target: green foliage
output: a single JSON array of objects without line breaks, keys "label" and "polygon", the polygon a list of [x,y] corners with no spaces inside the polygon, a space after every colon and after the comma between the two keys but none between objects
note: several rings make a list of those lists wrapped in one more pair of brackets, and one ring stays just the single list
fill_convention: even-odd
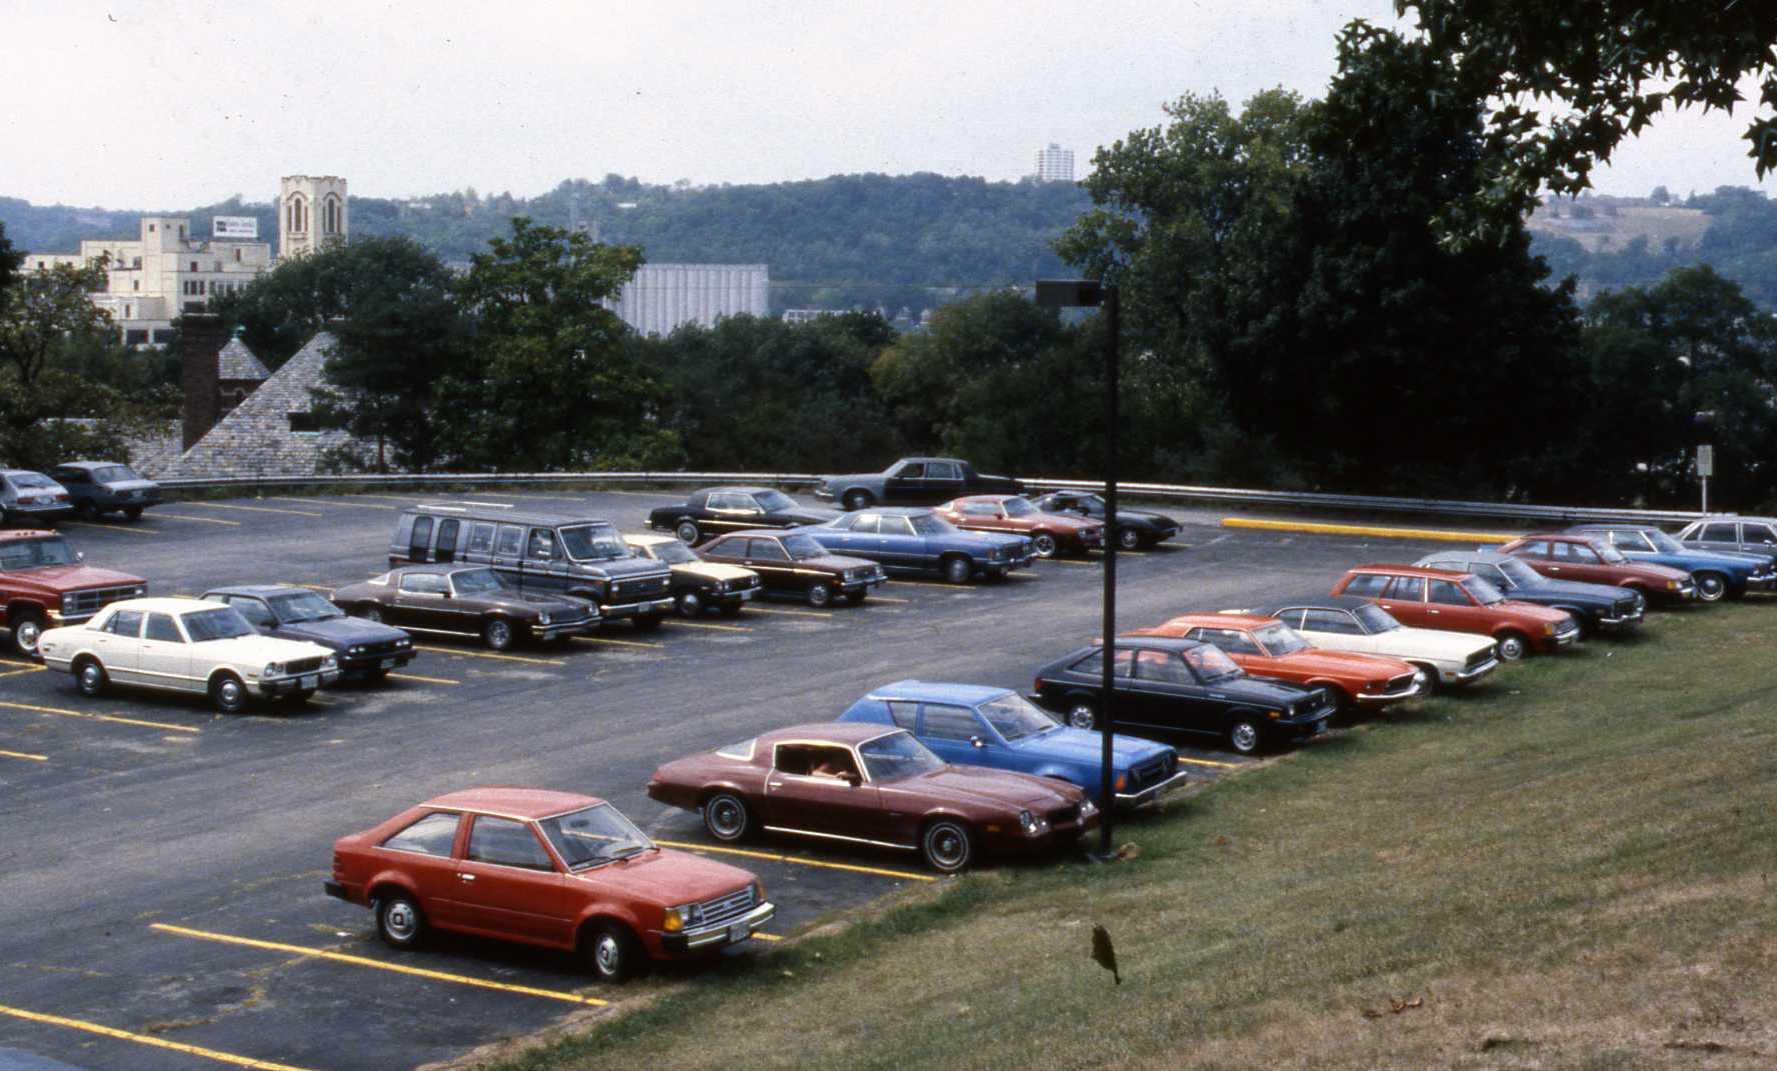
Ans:
[{"label": "green foliage", "polygon": [[662,388],[661,427],[677,435],[684,446],[686,464],[695,469],[726,469],[737,466],[796,472],[848,471],[875,467],[900,450],[885,404],[871,388],[870,365],[894,337],[891,328],[875,313],[843,313],[800,324],[745,316],[725,317],[709,328],[689,324],[662,338],[637,339],[632,346],[638,361],[657,376]]},{"label": "green foliage", "polygon": [[601,302],[614,299],[642,262],[640,249],[600,245],[583,234],[535,224],[522,217],[511,220],[512,236],[491,241],[491,252],[478,254],[455,290],[464,313],[473,319],[474,367],[440,379],[439,421],[460,463],[470,469],[530,471],[657,466],[678,458],[676,436],[654,423],[659,388],[623,344],[629,328]]},{"label": "green foliage", "polygon": [[[50,434],[39,424],[53,418],[90,417],[108,414],[121,400],[115,389],[90,382],[69,369],[69,356],[113,339],[109,314],[92,305],[88,293],[105,285],[103,268],[60,265],[53,269],[20,275],[0,292],[0,456],[17,465],[41,467],[64,459],[54,452]],[[0,262],[10,259],[0,250]]]}]

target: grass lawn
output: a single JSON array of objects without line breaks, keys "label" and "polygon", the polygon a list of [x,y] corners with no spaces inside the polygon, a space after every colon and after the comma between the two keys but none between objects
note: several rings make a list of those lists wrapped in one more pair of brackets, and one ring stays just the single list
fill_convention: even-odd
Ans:
[{"label": "grass lawn", "polygon": [[[1437,697],[1315,744],[1121,825],[1117,839],[1140,849],[1124,863],[1003,867],[912,892],[866,917],[705,971],[665,972],[615,994],[628,1008],[539,1047],[481,1056],[503,1071],[606,1068],[957,1067],[1730,1067],[1777,1065],[1777,905],[1770,879],[1777,859],[1777,604],[1758,600],[1653,616],[1640,635],[1505,668],[1475,694]],[[1123,976],[1120,987],[1088,957],[1094,922],[1113,935]]]}]

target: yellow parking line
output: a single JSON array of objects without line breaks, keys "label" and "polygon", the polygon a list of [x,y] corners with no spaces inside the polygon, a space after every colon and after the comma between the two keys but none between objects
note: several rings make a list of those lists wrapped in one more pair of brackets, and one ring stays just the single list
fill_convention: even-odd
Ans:
[{"label": "yellow parking line", "polygon": [[[941,588],[954,591],[960,591],[967,590],[967,586],[935,581],[913,580],[895,579],[892,583],[899,585],[930,587]],[[879,601],[892,601],[872,596]]]},{"label": "yellow parking line", "polygon": [[761,932],[754,932],[753,937],[757,939],[769,942],[779,942],[785,939],[783,936]]},{"label": "yellow parking line", "polygon": [[15,759],[42,762],[47,762],[49,757],[30,753],[17,752],[0,749],[0,757],[14,758]]},{"label": "yellow parking line", "polygon": [[1187,758],[1181,756],[1176,760],[1180,763],[1185,763],[1202,766],[1233,769],[1241,768],[1244,764]]},{"label": "yellow parking line", "polygon": [[48,667],[41,665],[33,665],[25,668],[3,672],[0,672],[0,678],[45,671]]},{"label": "yellow parking line", "polygon": [[1039,558],[1035,561],[1046,563],[1082,566],[1093,566],[1102,563],[1095,559],[1089,560],[1085,559],[1065,558],[1051,557],[1053,558]]},{"label": "yellow parking line", "polygon": [[684,621],[675,622],[675,627],[702,628],[701,629],[741,632],[747,632],[753,630],[748,626],[725,625],[713,623]]},{"label": "yellow parking line", "polygon": [[164,924],[150,924],[150,929],[178,936],[287,953],[464,985],[593,1006],[607,1006],[609,1001],[576,993],[509,984],[380,961],[373,959],[315,948],[214,933]]},{"label": "yellow parking line", "polygon": [[330,592],[335,589],[327,586],[303,583],[299,582],[281,581],[279,583],[284,586],[299,587],[320,592]]},{"label": "yellow parking line", "polygon": [[623,640],[599,636],[582,636],[573,638],[578,642],[590,642],[632,647],[657,649],[665,646],[664,644],[642,641]]},{"label": "yellow parking line", "polygon": [[1491,543],[1506,542],[1517,538],[1523,533],[1510,533],[1427,529],[1339,524],[1286,520],[1273,520],[1227,517],[1220,521],[1223,527],[1242,529],[1317,534],[1357,535],[1414,540],[1427,540],[1466,543]]},{"label": "yellow parking line", "polygon": [[928,882],[937,880],[935,876],[897,870],[815,860],[775,853],[695,843],[654,840],[657,845],[697,852],[712,852],[821,868],[863,873],[902,879]]},{"label": "yellow parking line", "polygon": [[100,529],[110,531],[123,531],[147,535],[158,534],[160,530],[136,525],[122,525],[100,524],[70,520],[63,520],[56,522],[60,525]]},{"label": "yellow parking line", "polygon": [[118,1029],[80,1020],[34,1012],[0,1004],[0,1013],[29,1021],[68,1028],[148,1046],[189,1054],[256,1071],[305,1071],[290,1065],[262,1060]]},{"label": "yellow parking line", "polygon": [[370,503],[353,502],[333,499],[313,498],[299,498],[284,496],[266,496],[266,500],[282,501],[304,503],[313,503],[361,508],[373,508],[381,510],[397,510],[399,507]]},{"label": "yellow parking line", "polygon": [[755,606],[747,608],[746,613],[754,613],[777,614],[824,618],[832,616],[831,611],[791,610],[787,609],[760,607]]},{"label": "yellow parking line", "polygon": [[461,685],[461,681],[450,679],[394,672],[386,675],[390,679],[415,681],[425,683],[447,685]]},{"label": "yellow parking line", "polygon": [[[870,598],[870,601],[884,603],[907,604],[910,600],[892,597],[887,597],[873,594]],[[900,583],[904,581],[897,580],[893,583]]]},{"label": "yellow parking line", "polygon": [[159,729],[164,729],[195,734],[202,731],[196,727],[142,720],[123,717],[17,703],[0,701],[0,707],[25,711],[87,719]]},{"label": "yellow parking line", "polygon": [[193,501],[186,504],[191,505],[232,510],[316,517],[325,516],[322,512],[267,507],[249,506],[202,501]]},{"label": "yellow parking line", "polygon": [[561,660],[509,655],[499,653],[452,648],[446,648],[427,645],[416,645],[414,649],[449,655],[533,664],[560,666],[566,664]]},{"label": "yellow parking line", "polygon": [[158,511],[155,517],[159,518],[207,523],[226,526],[240,526],[242,522],[220,518],[174,514]]},{"label": "yellow parking line", "polygon": [[394,501],[406,503],[412,502],[417,497],[424,497],[416,493],[405,496],[397,496],[370,494],[360,494],[355,497],[375,499],[386,501]]}]

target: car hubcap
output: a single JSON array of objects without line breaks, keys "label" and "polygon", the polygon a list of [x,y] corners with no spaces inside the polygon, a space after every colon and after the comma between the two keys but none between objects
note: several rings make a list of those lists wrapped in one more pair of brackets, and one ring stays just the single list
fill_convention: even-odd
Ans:
[{"label": "car hubcap", "polygon": [[964,849],[964,840],[960,831],[948,826],[943,826],[933,831],[930,838],[931,853],[934,861],[943,866],[954,866],[962,860]]},{"label": "car hubcap", "polygon": [[698,529],[695,524],[687,522],[679,525],[675,533],[678,539],[687,544],[693,544],[697,541]]},{"label": "car hubcap", "polygon": [[961,583],[968,579],[970,573],[969,564],[959,559],[953,559],[948,567],[948,577],[952,582]]},{"label": "car hubcap", "polygon": [[809,590],[808,599],[811,604],[818,607],[826,605],[831,597],[829,589],[822,585],[817,585]]},{"label": "car hubcap", "polygon": [[34,653],[38,645],[42,629],[40,624],[35,619],[28,619],[18,623],[14,630],[14,637],[16,645],[26,653]]},{"label": "car hubcap", "polygon": [[1248,723],[1241,723],[1234,728],[1232,735],[1232,741],[1236,749],[1243,752],[1251,751],[1256,744],[1258,734],[1256,728]]},{"label": "car hubcap", "polygon": [[385,927],[392,938],[403,942],[411,940],[416,930],[417,920],[412,906],[404,901],[398,901],[390,906],[385,913]]},{"label": "car hubcap", "polygon": [[709,806],[710,814],[709,822],[719,836],[730,837],[737,836],[743,825],[741,808],[731,799],[723,798],[712,802]]},{"label": "car hubcap", "polygon": [[364,618],[369,621],[375,623],[381,623],[383,619],[382,613],[379,609],[373,608],[366,608],[363,613]]},{"label": "car hubcap", "polygon": [[620,965],[620,950],[615,937],[609,934],[601,934],[595,945],[595,957],[599,969],[603,974],[611,975],[616,973]]},{"label": "car hubcap", "polygon": [[1724,587],[1722,580],[1715,576],[1705,576],[1698,579],[1698,589],[1701,596],[1704,600],[1713,601],[1722,595]]},{"label": "car hubcap", "polygon": [[81,683],[84,689],[91,691],[96,691],[101,687],[103,680],[103,673],[97,665],[89,663],[81,669]]},{"label": "car hubcap", "polygon": [[1033,538],[1033,549],[1038,556],[1049,557],[1053,555],[1056,549],[1056,544],[1052,537],[1045,535],[1039,535]]},{"label": "car hubcap", "polygon": [[1077,705],[1070,710],[1069,717],[1069,725],[1074,728],[1089,729],[1093,727],[1094,721],[1094,711],[1090,706],[1082,705]]},{"label": "car hubcap", "polygon": [[240,704],[243,695],[241,686],[237,683],[232,681],[226,681],[219,687],[219,697],[223,706],[232,708]]},{"label": "car hubcap", "polygon": [[689,617],[698,615],[702,608],[702,604],[698,595],[694,593],[687,593],[680,598],[679,606],[682,614]]},{"label": "car hubcap", "polygon": [[510,631],[503,623],[493,623],[488,630],[488,639],[491,646],[504,648],[510,640]]},{"label": "car hubcap", "polygon": [[1140,538],[1138,533],[1131,529],[1124,529],[1119,532],[1118,539],[1119,545],[1124,549],[1134,549],[1140,544]]},{"label": "car hubcap", "polygon": [[1498,647],[1499,654],[1502,659],[1510,661],[1521,659],[1524,652],[1522,641],[1515,638],[1507,638],[1500,641]]},{"label": "car hubcap", "polygon": [[846,497],[846,505],[849,510],[859,510],[864,508],[869,504],[869,499],[863,493],[855,492]]}]

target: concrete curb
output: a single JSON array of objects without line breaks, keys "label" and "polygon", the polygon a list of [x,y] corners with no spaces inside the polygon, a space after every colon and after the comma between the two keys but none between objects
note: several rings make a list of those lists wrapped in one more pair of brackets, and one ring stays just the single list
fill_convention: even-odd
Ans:
[{"label": "concrete curb", "polygon": [[1524,533],[1509,533],[1406,528],[1231,517],[1224,517],[1221,526],[1229,528],[1331,535],[1354,535],[1464,543],[1503,543],[1517,538]]}]

